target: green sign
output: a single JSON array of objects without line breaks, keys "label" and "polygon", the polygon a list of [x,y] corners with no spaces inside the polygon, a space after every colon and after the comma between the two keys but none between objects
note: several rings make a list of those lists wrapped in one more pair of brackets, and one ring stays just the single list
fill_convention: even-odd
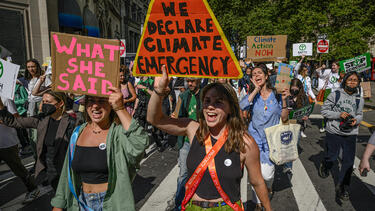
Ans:
[{"label": "green sign", "polygon": [[310,104],[302,108],[290,111],[289,115],[289,119],[298,119],[298,120],[303,118],[305,116],[309,116],[313,111],[315,103],[311,103],[313,104]]},{"label": "green sign", "polygon": [[0,79],[2,77],[4,69],[2,62],[0,60]]},{"label": "green sign", "polygon": [[345,72],[352,72],[350,71],[362,72],[371,69],[371,57],[370,53],[366,53],[364,54],[363,54],[353,58],[345,60],[339,62],[340,67],[340,71],[341,70]]}]

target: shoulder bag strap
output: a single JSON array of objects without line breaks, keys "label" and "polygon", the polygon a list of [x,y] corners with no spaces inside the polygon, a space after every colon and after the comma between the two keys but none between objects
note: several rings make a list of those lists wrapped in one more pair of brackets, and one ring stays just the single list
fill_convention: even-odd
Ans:
[{"label": "shoulder bag strap", "polygon": [[73,185],[72,178],[70,171],[71,171],[74,152],[76,144],[79,134],[79,130],[81,126],[82,125],[80,125],[75,128],[70,140],[70,142],[68,148],[69,152],[68,154],[69,164],[68,162],[69,168],[67,169],[68,173],[68,180],[69,188],[71,192],[81,206],[85,208],[83,209],[86,211],[94,211],[86,205],[83,201],[80,201],[76,193],[75,188]]}]

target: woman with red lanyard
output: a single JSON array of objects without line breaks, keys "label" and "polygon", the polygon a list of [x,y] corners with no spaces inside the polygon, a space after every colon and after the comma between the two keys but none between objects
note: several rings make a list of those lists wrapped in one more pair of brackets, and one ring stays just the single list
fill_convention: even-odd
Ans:
[{"label": "woman with red lanyard", "polygon": [[168,86],[169,80],[164,65],[162,68],[163,76],[155,79],[155,87],[148,105],[147,120],[152,124],[162,130],[170,134],[178,136],[188,136],[191,145],[187,160],[187,164],[189,179],[185,185],[186,189],[185,197],[181,206],[182,210],[222,210],[234,210],[239,211],[244,209],[240,200],[240,185],[243,169],[245,165],[249,173],[249,178],[259,197],[266,210],[271,210],[267,189],[260,171],[259,150],[253,138],[247,133],[245,125],[241,118],[238,100],[235,92],[231,86],[227,84],[213,83],[206,86],[203,90],[200,97],[202,108],[199,112],[199,122],[187,118],[173,119],[162,113],[162,99],[169,93]]}]

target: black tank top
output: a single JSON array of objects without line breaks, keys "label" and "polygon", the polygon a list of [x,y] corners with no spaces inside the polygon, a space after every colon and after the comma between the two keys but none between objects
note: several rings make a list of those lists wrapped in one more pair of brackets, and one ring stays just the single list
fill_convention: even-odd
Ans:
[{"label": "black tank top", "polygon": [[102,150],[97,147],[92,147],[80,146],[76,145],[74,156],[72,163],[72,168],[76,173],[80,175],[82,182],[90,184],[100,184],[108,182],[108,173],[107,156],[106,149]]},{"label": "black tank top", "polygon": [[[218,177],[221,186],[232,202],[240,201],[240,184],[243,173],[241,168],[240,157],[240,153],[235,152],[225,153],[224,145],[220,150],[215,157],[215,164]],[[188,154],[187,161],[188,175],[190,179],[195,170],[206,155],[205,146],[200,144],[195,136],[194,138]],[[221,197],[216,188],[214,184],[207,168],[201,181],[195,193],[200,197],[207,200],[216,199]],[[213,147],[217,140],[211,137],[212,145]]]}]

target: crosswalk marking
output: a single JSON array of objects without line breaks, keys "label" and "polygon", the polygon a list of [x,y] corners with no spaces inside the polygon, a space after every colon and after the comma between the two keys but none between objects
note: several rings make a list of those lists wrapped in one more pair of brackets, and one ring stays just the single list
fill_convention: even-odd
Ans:
[{"label": "crosswalk marking", "polygon": [[140,210],[141,211],[145,211],[156,210],[154,211],[162,210],[166,210],[168,203],[173,197],[177,187],[177,180],[179,172],[179,168],[177,164],[170,172],[167,176],[160,184],[158,187],[145,203]]},{"label": "crosswalk marking", "polygon": [[298,158],[297,160],[293,162],[293,176],[291,181],[292,185],[292,190],[296,200],[299,210],[308,211],[324,211],[326,210],[319,196],[302,163]]}]

